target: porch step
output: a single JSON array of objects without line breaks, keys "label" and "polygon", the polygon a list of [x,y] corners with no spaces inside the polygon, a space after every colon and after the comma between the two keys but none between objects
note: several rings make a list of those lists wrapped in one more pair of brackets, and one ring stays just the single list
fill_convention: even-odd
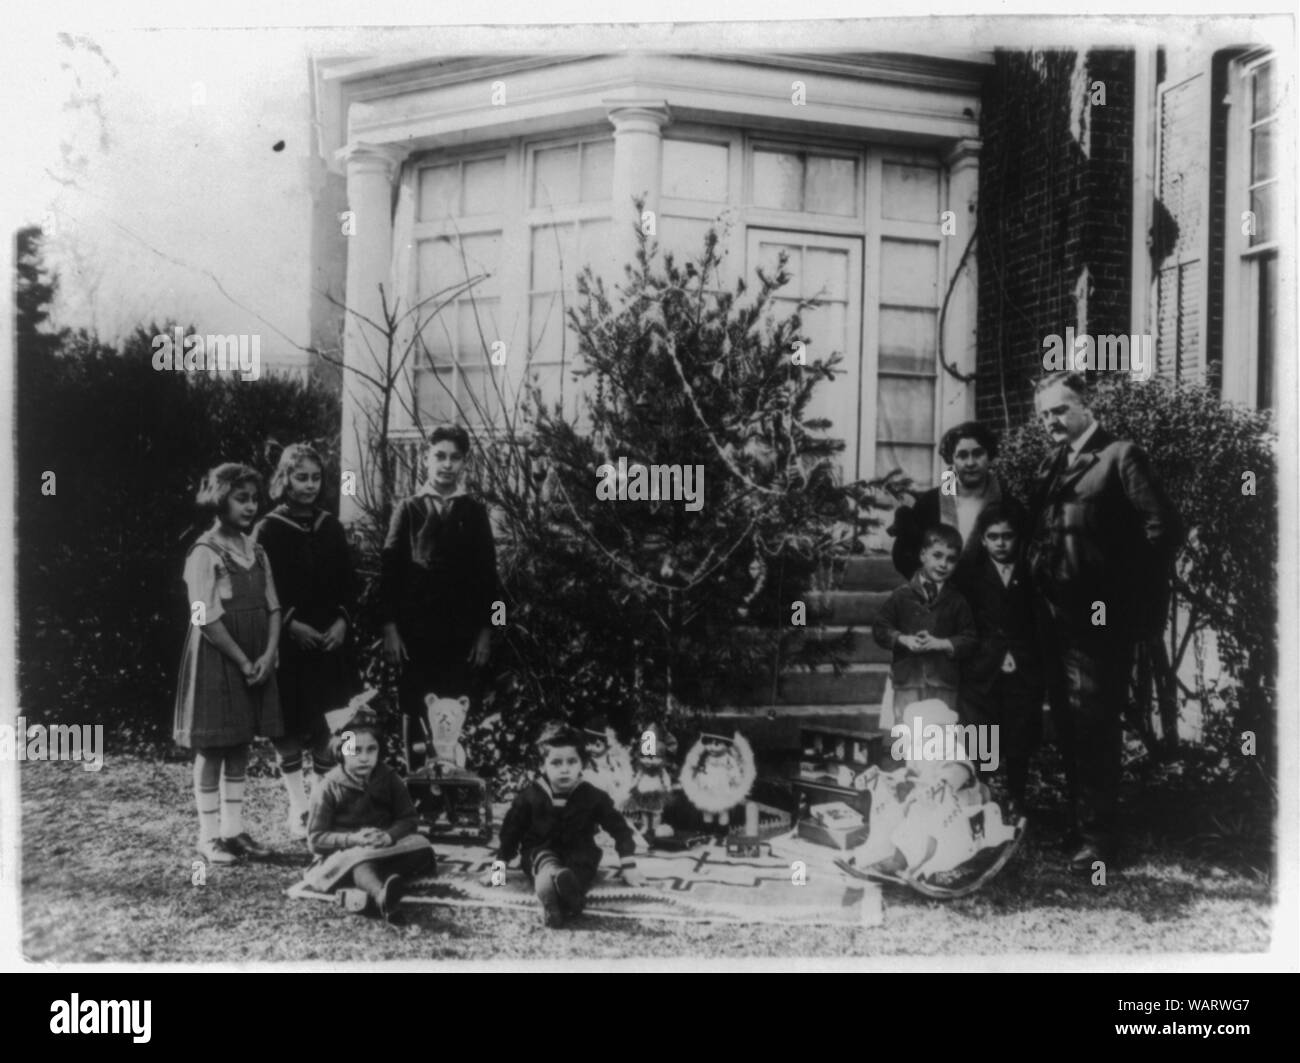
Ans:
[{"label": "porch step", "polygon": [[[866,663],[881,663],[888,664],[891,660],[891,651],[880,647],[872,636],[870,625],[853,627],[840,624],[793,629],[785,644],[786,661],[794,661],[803,650],[822,644],[827,645],[826,653],[843,663],[849,664]],[[816,664],[821,655],[817,653],[812,660]]]},{"label": "porch step", "polygon": [[849,664],[837,673],[830,667],[822,667],[814,671],[786,669],[779,676],[774,697],[770,676],[759,677],[738,689],[734,701],[740,705],[782,708],[786,706],[809,704],[828,704],[857,706],[880,703],[890,668],[884,663]]},{"label": "porch step", "polygon": [[744,735],[758,753],[787,752],[799,749],[799,729],[809,726],[825,726],[865,733],[877,730],[880,717],[880,705],[876,703],[853,708],[837,704],[784,705],[778,708],[766,707],[741,707],[716,711],[708,716],[706,726],[718,728],[721,733],[728,734],[738,730]]},{"label": "porch step", "polygon": [[845,591],[891,591],[903,582],[903,577],[895,570],[890,555],[875,554],[850,558],[846,563],[841,575],[839,589]]},{"label": "porch step", "polygon": [[870,626],[878,614],[891,592],[887,590],[872,591],[860,590],[810,591],[806,592],[803,599],[807,607],[807,621],[809,625]]}]

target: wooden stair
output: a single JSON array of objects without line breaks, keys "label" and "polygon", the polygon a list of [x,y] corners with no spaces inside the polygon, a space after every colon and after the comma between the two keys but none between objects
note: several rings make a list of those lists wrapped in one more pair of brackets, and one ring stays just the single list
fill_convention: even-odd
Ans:
[{"label": "wooden stair", "polygon": [[[833,591],[809,591],[804,600],[807,606],[807,627],[793,629],[795,635],[786,642],[783,666],[779,674],[764,676],[736,693],[735,704],[719,708],[712,715],[716,726],[724,731],[740,730],[761,755],[796,749],[800,727],[812,724],[866,731],[878,729],[881,701],[890,667],[890,653],[875,644],[870,627],[889,593],[902,582],[887,554],[873,554],[848,560]],[[833,664],[823,652],[811,651],[811,664],[798,664],[798,654],[818,643],[835,643]]]}]

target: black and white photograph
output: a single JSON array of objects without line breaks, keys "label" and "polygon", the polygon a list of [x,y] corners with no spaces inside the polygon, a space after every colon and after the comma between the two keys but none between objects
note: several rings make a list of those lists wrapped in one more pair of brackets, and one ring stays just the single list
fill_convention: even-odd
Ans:
[{"label": "black and white photograph", "polygon": [[[486,24],[364,24],[359,25],[79,23],[27,30],[5,76],[18,118],[11,173],[12,354],[2,369],[14,491],[0,758],[0,881],[16,909],[6,965],[100,969],[755,970],[1296,970],[1296,16],[1132,14],[814,18],[794,8],[743,22],[719,8],[685,20]],[[75,1001],[54,1032],[79,1032]]]}]

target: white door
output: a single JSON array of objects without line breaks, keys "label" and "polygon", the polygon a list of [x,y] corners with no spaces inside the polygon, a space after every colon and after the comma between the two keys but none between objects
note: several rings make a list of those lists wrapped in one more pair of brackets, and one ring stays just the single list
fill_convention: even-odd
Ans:
[{"label": "white door", "polygon": [[804,415],[810,419],[826,419],[832,423],[827,435],[845,441],[841,470],[846,481],[863,476],[860,397],[862,380],[862,238],[821,235],[798,231],[752,228],[748,231],[747,274],[753,280],[756,267],[774,274],[779,254],[784,251],[791,280],[774,299],[774,312],[781,319],[793,312],[801,299],[817,298],[822,305],[803,313],[803,331],[808,340],[807,361],[827,360],[834,351],[842,355],[833,381],[819,381]]}]

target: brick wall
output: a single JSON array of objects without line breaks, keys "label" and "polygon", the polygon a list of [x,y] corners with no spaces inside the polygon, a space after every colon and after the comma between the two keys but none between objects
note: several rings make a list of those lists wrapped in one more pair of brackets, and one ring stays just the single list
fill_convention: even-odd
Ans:
[{"label": "brick wall", "polygon": [[[1129,333],[1130,251],[1132,238],[1133,57],[1131,52],[1095,51],[1082,55],[1072,52],[999,52],[982,94],[978,256],[979,290],[976,407],[978,418],[1008,427],[1032,415],[1032,383],[1042,372],[1043,338],[1072,326],[1095,334]],[[1089,100],[1098,81],[1104,85],[1105,105],[1095,105]]]}]

